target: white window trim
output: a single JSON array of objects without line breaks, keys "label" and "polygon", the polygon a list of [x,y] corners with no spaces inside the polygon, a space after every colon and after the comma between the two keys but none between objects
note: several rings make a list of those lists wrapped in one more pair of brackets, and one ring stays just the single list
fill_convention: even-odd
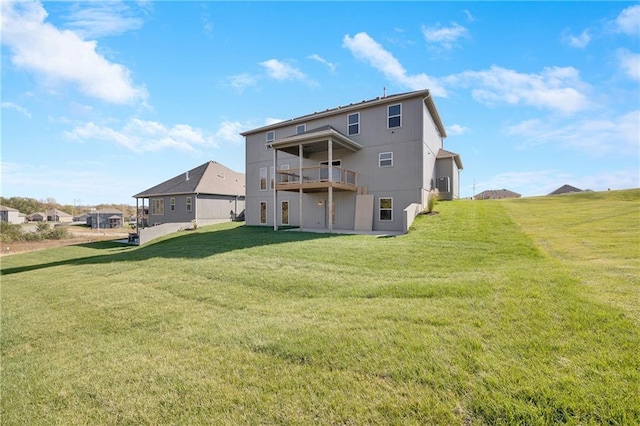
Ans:
[{"label": "white window trim", "polygon": [[[303,124],[296,125],[296,136],[297,134],[301,134],[305,132],[306,132],[306,124],[307,123]],[[302,131],[298,131],[299,128],[302,128]]]},{"label": "white window trim", "polygon": [[[266,145],[265,145],[267,150],[272,149],[271,145],[269,144],[275,141],[275,130],[272,131],[267,131],[266,134]],[[271,133],[273,134],[273,138],[271,139],[269,138],[269,134]]]},{"label": "white window trim", "polygon": [[[380,153],[379,154],[379,167],[393,167],[393,152],[382,152]],[[382,156],[386,154],[390,154],[390,158],[384,158],[383,160]],[[392,163],[383,165],[382,162],[385,161],[389,161]]]},{"label": "white window trim", "polygon": [[[397,103],[399,104],[388,105],[387,108],[387,128],[390,129],[401,127],[402,127],[402,103]],[[389,124],[389,120],[395,117],[399,117],[400,119],[400,123],[398,126],[390,127]],[[400,108],[400,113],[397,115],[390,115],[390,108],[395,106],[399,106]]]},{"label": "white window trim", "polygon": [[175,197],[171,197],[170,200],[170,211],[175,211],[176,205],[176,201]]},{"label": "white window trim", "polygon": [[192,197],[186,197],[186,210],[187,212],[191,212],[192,210]]},{"label": "white window trim", "polygon": [[[259,179],[259,190],[262,191],[266,191],[268,188],[268,174],[267,167],[262,167],[260,168]],[[265,180],[265,187],[263,190],[262,185],[262,179],[264,175]],[[264,174],[263,173],[264,170]]]},{"label": "white window trim", "polygon": [[[268,202],[266,201],[260,201],[259,204],[259,210],[258,214],[259,218],[259,224],[263,225],[268,224]],[[262,213],[261,215],[262,209],[262,205],[264,204],[265,206],[265,220],[266,221],[262,222]]]},{"label": "white window trim", "polygon": [[275,166],[270,166],[269,171],[270,177],[269,182],[269,188],[270,190],[274,190],[275,186],[275,181],[276,173]]},{"label": "white window trim", "polygon": [[[359,135],[360,133],[360,113],[358,112],[356,113],[348,114],[347,117],[347,135],[350,136]],[[357,119],[356,123],[350,123],[349,121],[349,117],[354,115],[358,116],[357,117]],[[353,125],[357,126],[358,131],[355,133],[351,133],[349,132],[350,126],[355,126]]]},{"label": "white window trim", "polygon": [[[164,215],[164,198],[152,198],[151,201],[151,215],[156,216]],[[157,210],[155,204],[161,204],[162,206],[162,213],[156,213]],[[157,203],[157,202],[161,202],[162,203]]]},{"label": "white window trim", "polygon": [[[378,219],[383,222],[392,222],[393,220],[393,197],[379,197],[378,202]],[[391,201],[391,208],[384,208],[384,210],[381,206],[381,201],[384,199],[390,199]],[[391,219],[382,219],[380,218],[380,214],[383,210],[386,211],[390,211],[391,215]]]}]

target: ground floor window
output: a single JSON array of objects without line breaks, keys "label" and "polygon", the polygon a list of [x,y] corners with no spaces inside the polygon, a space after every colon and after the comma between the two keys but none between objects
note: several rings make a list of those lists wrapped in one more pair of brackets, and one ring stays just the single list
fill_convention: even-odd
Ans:
[{"label": "ground floor window", "polygon": [[176,201],[176,199],[172,197],[171,199],[170,197],[170,209],[171,211],[175,211]]},{"label": "ground floor window", "polygon": [[164,200],[163,198],[159,198],[157,199],[152,199],[151,202],[151,214],[154,215],[163,215],[164,213]]},{"label": "ground floor window", "polygon": [[191,212],[192,208],[192,197],[186,197],[186,208],[187,212]]},{"label": "ground floor window", "polygon": [[267,202],[260,202],[260,224],[266,224],[267,222]]},{"label": "ground floor window", "polygon": [[282,201],[281,208],[281,219],[282,225],[288,225],[289,223],[289,201]]},{"label": "ground floor window", "polygon": [[384,221],[392,221],[393,199],[389,197],[381,197],[379,200],[379,220]]}]

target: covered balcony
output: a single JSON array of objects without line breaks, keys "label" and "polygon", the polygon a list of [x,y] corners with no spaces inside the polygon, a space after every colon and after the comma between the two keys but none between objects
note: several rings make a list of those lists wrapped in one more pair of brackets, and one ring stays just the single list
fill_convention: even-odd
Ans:
[{"label": "covered balcony", "polygon": [[[273,167],[276,172],[275,191],[273,191],[274,199],[274,205],[278,205],[278,191],[297,191],[300,196],[300,206],[299,217],[300,227],[304,226],[303,221],[302,201],[304,193],[321,192],[327,192],[328,211],[333,211],[333,191],[349,191],[356,192],[358,188],[357,173],[341,167],[334,160],[334,150],[340,149],[355,152],[361,150],[362,146],[331,126],[327,125],[277,140],[268,145],[273,151]],[[278,166],[278,152],[283,152],[298,157],[298,168],[283,169]],[[305,160],[318,153],[326,153],[320,157],[325,157],[327,161],[321,161],[319,165],[305,166]],[[274,209],[274,230],[278,230],[276,209]],[[329,232],[333,231],[333,220],[330,215],[328,226]]]},{"label": "covered balcony", "polygon": [[335,166],[321,165],[323,166],[303,167],[302,169],[280,170],[276,171],[276,190],[288,191],[319,192],[326,192],[331,186],[334,190],[343,191],[357,191],[357,173],[350,170]]}]

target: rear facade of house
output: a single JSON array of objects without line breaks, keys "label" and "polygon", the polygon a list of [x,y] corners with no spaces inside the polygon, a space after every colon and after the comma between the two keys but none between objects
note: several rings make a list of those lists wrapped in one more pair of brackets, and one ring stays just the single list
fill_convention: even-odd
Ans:
[{"label": "rear facade of house", "polygon": [[281,226],[335,230],[406,231],[406,209],[411,209],[412,214],[426,204],[429,190],[439,188],[443,199],[459,198],[459,171],[463,168],[459,155],[442,149],[446,132],[429,91],[424,90],[379,98],[304,116],[242,133],[246,143],[246,225]]}]

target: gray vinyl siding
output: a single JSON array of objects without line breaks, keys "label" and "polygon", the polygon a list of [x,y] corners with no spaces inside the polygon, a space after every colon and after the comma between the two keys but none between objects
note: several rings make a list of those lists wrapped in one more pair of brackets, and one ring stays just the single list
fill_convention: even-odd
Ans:
[{"label": "gray vinyl siding", "polygon": [[244,209],[244,199],[237,199],[233,196],[215,195],[201,195],[198,196],[197,203],[197,220],[202,220],[206,221],[211,220],[232,220],[236,215],[241,213]]},{"label": "gray vinyl siding", "polygon": [[[341,167],[357,172],[358,188],[367,187],[368,193],[374,195],[373,230],[403,230],[403,210],[412,203],[422,203],[423,192],[431,188],[437,152],[442,146],[442,140],[421,96],[394,101],[390,98],[389,103],[370,106],[363,105],[363,109],[352,109],[332,115],[304,121],[307,131],[328,125],[348,136],[347,115],[360,113],[359,134],[348,137],[362,146],[361,150],[355,152],[344,149],[333,150],[333,159],[342,161]],[[265,148],[267,130],[260,132],[246,135],[246,178],[247,210],[245,214],[247,225],[260,225],[260,202],[267,202],[267,226],[273,226],[273,209],[277,208],[277,221],[281,222],[281,201],[289,200],[289,226],[300,226],[299,213],[299,193],[279,191],[276,207],[270,185],[273,150]],[[303,198],[303,226],[307,228],[326,228],[326,193],[304,193]],[[335,206],[335,229],[354,229],[356,193],[333,191]],[[393,197],[393,221],[379,221],[379,197]],[[402,103],[402,126],[388,129],[387,106]],[[300,120],[275,128],[275,140],[295,135]],[[277,165],[289,164],[292,169],[298,168],[299,158],[279,151]],[[326,151],[303,159],[303,167],[316,166],[322,161],[328,160]],[[393,167],[379,167],[379,153],[393,152]],[[259,191],[260,167],[266,167],[268,172],[267,191]]]},{"label": "gray vinyl siding", "polygon": [[[200,194],[185,194],[181,195],[156,197],[151,197],[148,202],[149,206],[149,225],[168,223],[186,223],[194,220],[206,222],[207,221],[214,221],[231,220],[233,211],[236,215],[241,213],[244,209],[245,202],[243,197],[238,197],[237,202],[235,196]],[[164,214],[160,215],[153,215],[151,207],[154,199],[160,198],[164,200]],[[187,197],[191,197],[192,203],[191,211],[187,211]],[[171,198],[175,198],[175,210],[172,211],[170,202]]]}]

